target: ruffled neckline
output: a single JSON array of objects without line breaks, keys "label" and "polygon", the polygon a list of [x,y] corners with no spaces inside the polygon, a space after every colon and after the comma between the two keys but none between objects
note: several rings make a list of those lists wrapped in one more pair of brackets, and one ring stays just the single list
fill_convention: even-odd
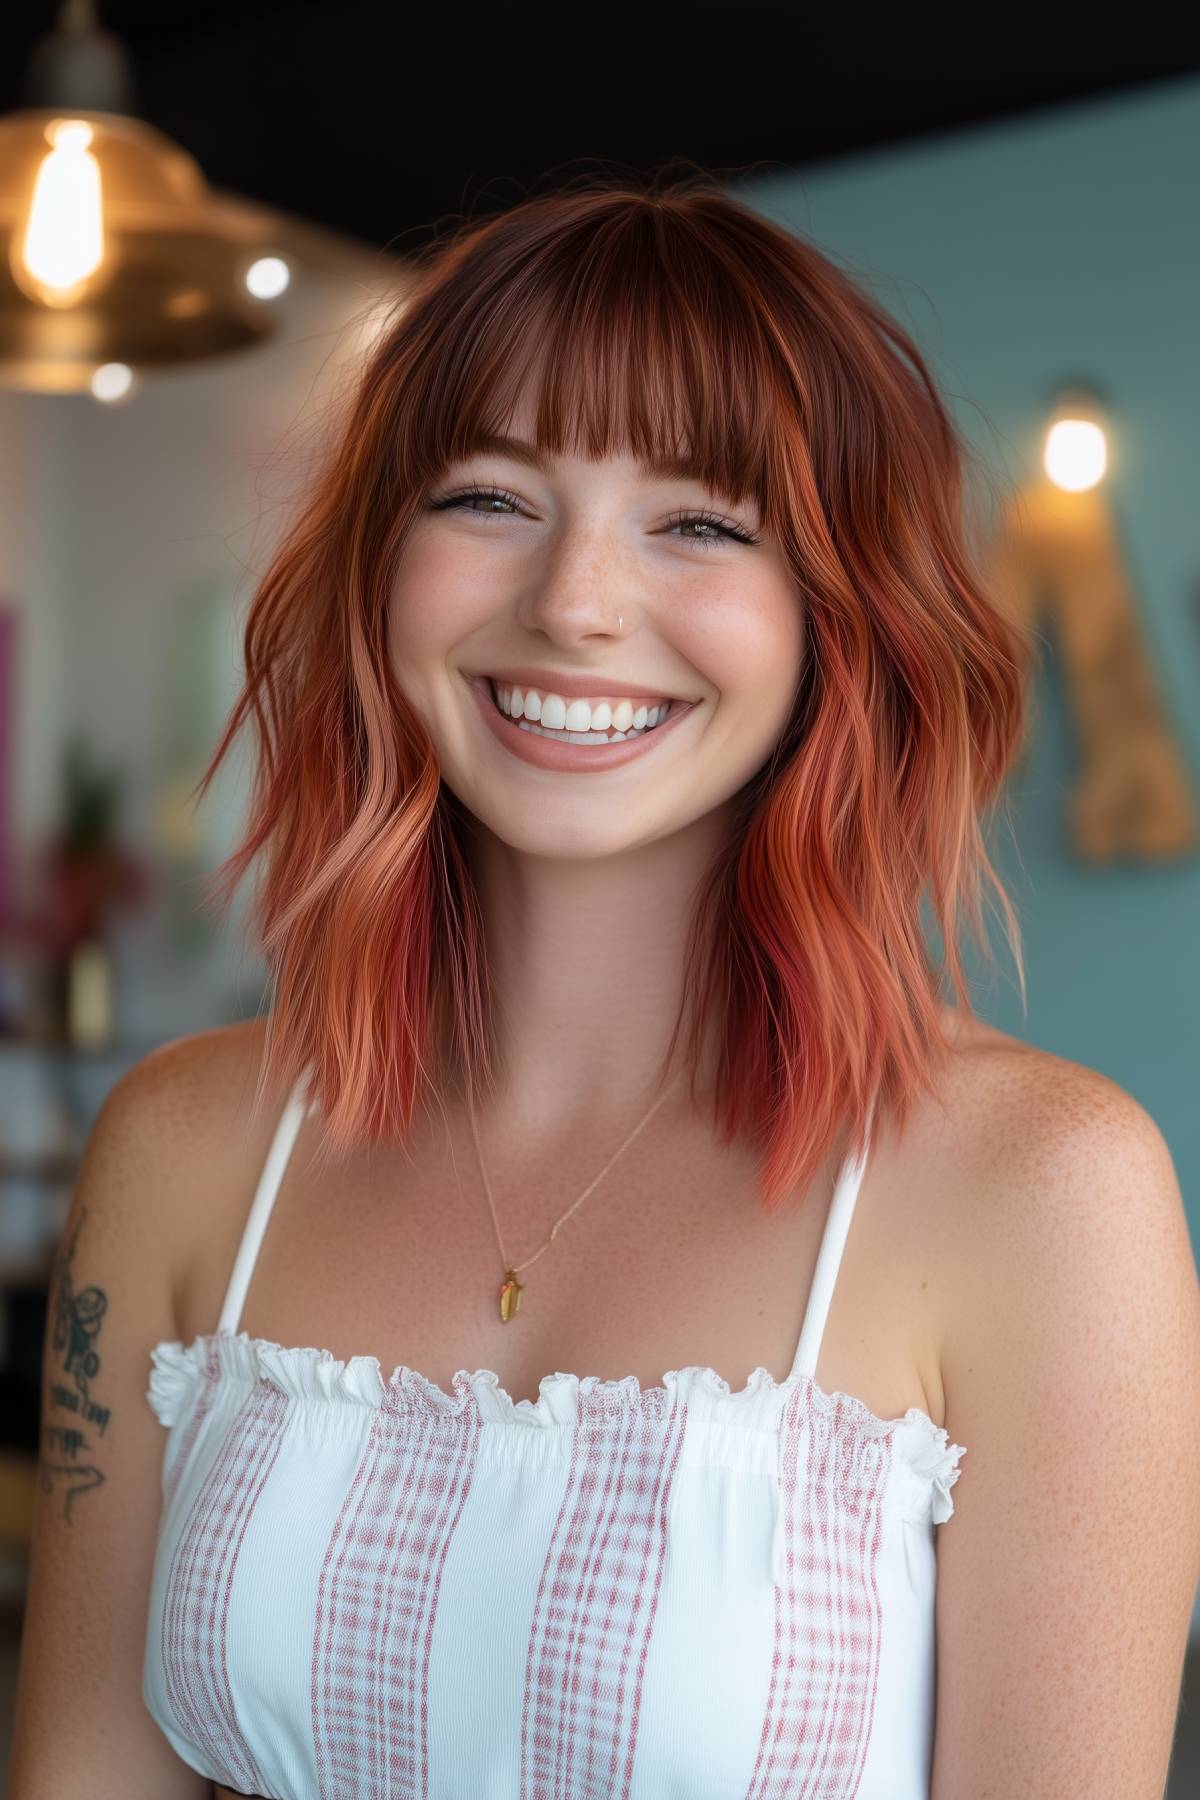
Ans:
[{"label": "ruffled neckline", "polygon": [[735,1389],[710,1366],[692,1365],[666,1372],[659,1384],[644,1387],[634,1375],[613,1379],[556,1371],[541,1377],[537,1399],[514,1400],[491,1369],[457,1370],[450,1391],[407,1364],[398,1364],[386,1381],[378,1357],[361,1353],[343,1361],[324,1348],[290,1346],[221,1329],[190,1341],[164,1340],[153,1347],[148,1399],[161,1424],[171,1428],[184,1416],[205,1378],[250,1385],[264,1378],[297,1402],[422,1414],[436,1421],[455,1421],[468,1409],[483,1423],[520,1428],[557,1429],[577,1427],[585,1398],[587,1418],[662,1417],[678,1400],[687,1399],[689,1421],[776,1432],[790,1393],[803,1388],[814,1412],[837,1417],[842,1426],[863,1437],[892,1433],[902,1462],[931,1492],[934,1523],[940,1523],[954,1511],[948,1492],[960,1473],[955,1464],[966,1447],[949,1443],[947,1434],[920,1407],[911,1407],[901,1416],[885,1421],[856,1396],[822,1390],[810,1375],[796,1370],[778,1382],[764,1366],[754,1368],[743,1387]]}]

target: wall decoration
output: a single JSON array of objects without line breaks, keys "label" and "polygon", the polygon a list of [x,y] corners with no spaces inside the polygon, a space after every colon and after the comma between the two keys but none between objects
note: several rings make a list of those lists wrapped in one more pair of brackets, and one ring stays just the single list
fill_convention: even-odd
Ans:
[{"label": "wall decoration", "polygon": [[1074,849],[1088,863],[1105,864],[1119,860],[1166,861],[1194,853],[1200,843],[1200,825],[1187,767],[1157,681],[1142,626],[1133,582],[1103,481],[1108,465],[1104,409],[1091,390],[1072,388],[1060,394],[1045,442],[1044,471],[1007,501],[991,548],[989,570],[992,592],[1014,617],[1029,624],[1046,608],[1052,616],[1060,644],[1069,707],[1078,733],[1082,766],[1070,803],[1070,830]]}]

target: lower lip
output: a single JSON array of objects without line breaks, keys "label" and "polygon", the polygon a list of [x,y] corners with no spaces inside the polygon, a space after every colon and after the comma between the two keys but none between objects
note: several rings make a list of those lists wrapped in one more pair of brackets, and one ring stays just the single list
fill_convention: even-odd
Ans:
[{"label": "lower lip", "polygon": [[492,697],[490,683],[486,678],[468,677],[468,683],[486,723],[503,746],[518,758],[535,767],[558,772],[578,773],[601,772],[621,766],[650,752],[695,709],[695,703],[672,702],[673,709],[662,723],[632,739],[627,738],[604,746],[571,744],[522,729],[498,709]]}]

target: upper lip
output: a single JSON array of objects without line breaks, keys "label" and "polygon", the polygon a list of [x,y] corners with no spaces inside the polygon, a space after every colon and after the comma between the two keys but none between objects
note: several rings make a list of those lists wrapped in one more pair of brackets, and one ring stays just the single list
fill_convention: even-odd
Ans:
[{"label": "upper lip", "polygon": [[648,699],[678,698],[666,686],[652,687],[622,678],[597,673],[592,675],[571,675],[529,667],[509,668],[481,672],[478,678],[533,688],[544,694],[555,694],[575,698],[597,698],[607,696],[625,696]]}]

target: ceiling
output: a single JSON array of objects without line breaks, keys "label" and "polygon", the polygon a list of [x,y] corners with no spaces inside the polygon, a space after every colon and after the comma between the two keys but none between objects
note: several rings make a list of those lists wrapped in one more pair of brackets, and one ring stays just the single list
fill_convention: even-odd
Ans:
[{"label": "ceiling", "polygon": [[[194,154],[211,182],[402,254],[427,242],[445,224],[512,205],[536,186],[615,166],[637,179],[677,158],[734,180],[1200,72],[1200,8],[1034,4],[1019,0],[989,6],[745,3],[606,5],[446,4],[411,8],[352,0],[157,0],[98,0],[100,22],[123,41],[132,58],[139,113]],[[58,0],[5,0],[0,10],[0,111],[18,106],[24,54],[57,17]]]}]

